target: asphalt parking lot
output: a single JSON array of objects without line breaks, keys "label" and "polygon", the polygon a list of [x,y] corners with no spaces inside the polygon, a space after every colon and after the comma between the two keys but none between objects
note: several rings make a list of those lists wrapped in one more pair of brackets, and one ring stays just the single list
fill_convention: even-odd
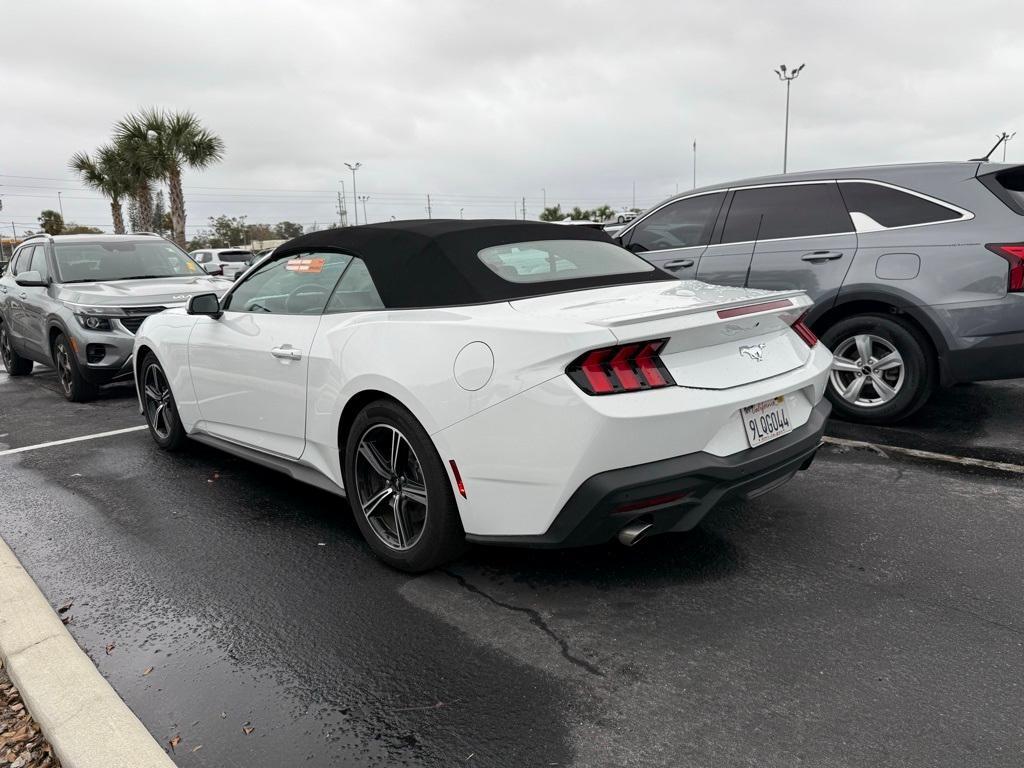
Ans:
[{"label": "asphalt parking lot", "polygon": [[[444,571],[414,577],[392,571],[370,555],[342,501],[201,445],[179,456],[160,453],[143,430],[0,456],[0,531],[55,607],[73,599],[69,629],[161,744],[180,734],[173,759],[181,766],[378,765],[443,766],[1018,766],[1024,747],[1024,674],[1023,475],[887,452],[887,444],[1023,465],[1018,426],[1024,422],[1024,381],[949,389],[901,428],[868,429],[835,423],[833,435],[882,445],[881,450],[827,446],[810,471],[765,497],[721,509],[690,535],[654,538],[630,550],[617,545],[555,552],[479,548]],[[72,405],[60,398],[52,374],[44,370],[26,379],[0,378],[0,451],[141,425],[130,388],[115,388],[94,404]]]}]

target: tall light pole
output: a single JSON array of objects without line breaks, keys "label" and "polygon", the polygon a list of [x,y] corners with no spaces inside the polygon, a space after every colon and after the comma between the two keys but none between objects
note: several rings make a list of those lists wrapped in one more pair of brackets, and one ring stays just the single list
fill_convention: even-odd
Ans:
[{"label": "tall light pole", "polygon": [[697,143],[695,138],[692,145],[693,157],[693,189],[697,188],[696,187],[696,178],[697,156]]},{"label": "tall light pole", "polygon": [[1008,142],[1014,138],[1016,134],[1015,130],[1014,132],[1009,133],[1003,132],[1002,136],[1003,142],[1003,149],[1002,160],[1005,164],[1006,160],[1006,149]]},{"label": "tall light pole", "polygon": [[366,204],[370,197],[369,195],[363,195],[358,198],[363,203],[364,219],[364,224],[368,224],[368,218],[366,210]]},{"label": "tall light pole", "polygon": [[353,191],[355,220],[355,224],[358,225],[358,202],[356,186],[356,171],[362,167],[362,163],[360,161],[353,164],[345,162],[345,164],[350,170],[352,174]]},{"label": "tall light pole", "polygon": [[775,72],[778,76],[780,80],[786,83],[786,103],[785,122],[784,145],[783,173],[787,173],[788,149],[788,132],[790,101],[790,89],[792,81],[796,79],[806,64],[802,64],[787,73],[786,65],[782,64]]},{"label": "tall light pole", "polygon": [[57,192],[59,208],[62,220],[64,218],[64,214],[62,204],[61,194],[63,194],[59,191]]},{"label": "tall light pole", "polygon": [[542,188],[543,202],[543,208],[545,209],[547,208],[546,201],[546,188]]}]

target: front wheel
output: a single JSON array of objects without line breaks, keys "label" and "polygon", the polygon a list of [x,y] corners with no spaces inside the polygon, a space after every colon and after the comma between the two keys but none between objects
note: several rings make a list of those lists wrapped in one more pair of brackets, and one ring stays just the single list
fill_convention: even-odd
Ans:
[{"label": "front wheel", "polygon": [[52,354],[57,374],[64,395],[70,402],[86,402],[95,398],[97,393],[97,388],[83,377],[76,356],[68,339],[63,333],[59,333],[53,341]]},{"label": "front wheel", "polygon": [[892,423],[907,418],[926,403],[935,388],[937,366],[928,344],[917,329],[901,320],[883,315],[865,314],[841,320],[822,334],[821,341],[834,352],[827,393],[837,415],[850,420],[873,424]]},{"label": "front wheel", "polygon": [[410,572],[427,571],[457,557],[465,547],[465,537],[445,467],[425,430],[408,411],[393,401],[379,400],[368,405],[357,415],[346,439],[344,461],[346,493],[360,531],[377,556],[393,567]]},{"label": "front wheel", "polygon": [[186,437],[166,375],[160,364],[151,353],[145,357],[139,371],[140,380],[139,387],[141,394],[146,421],[152,438],[161,449],[172,451],[181,447]]},{"label": "front wheel", "polygon": [[14,376],[22,376],[30,374],[33,368],[33,361],[19,355],[14,349],[4,321],[0,319],[0,357],[9,375]]}]

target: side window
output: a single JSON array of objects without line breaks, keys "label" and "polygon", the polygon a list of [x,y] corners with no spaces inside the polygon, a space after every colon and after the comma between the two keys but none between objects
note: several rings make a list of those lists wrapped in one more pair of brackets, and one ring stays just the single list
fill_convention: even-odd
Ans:
[{"label": "side window", "polygon": [[48,268],[46,258],[45,246],[41,245],[37,245],[34,249],[34,253],[28,267],[29,270],[37,271],[40,275],[41,279],[45,281],[48,279]]},{"label": "side window", "polygon": [[335,289],[327,305],[325,312],[330,313],[335,313],[384,309],[384,305],[363,260],[358,258],[352,258],[351,263]]},{"label": "side window", "polygon": [[734,195],[727,217],[722,238],[723,243],[847,233],[854,232],[854,227],[835,182],[827,183],[789,185],[737,190]]},{"label": "side window", "polygon": [[282,314],[317,315],[322,313],[335,286],[351,259],[348,255],[333,253],[301,253],[279,258],[268,262],[248,276],[229,296],[224,307],[225,311]]},{"label": "side window", "polygon": [[28,271],[34,250],[34,246],[29,246],[22,249],[16,253],[12,262],[11,271],[11,275],[17,275],[20,271]]},{"label": "side window", "polygon": [[860,182],[841,183],[841,191],[851,215],[859,214],[868,217],[874,222],[883,227],[894,227],[954,220],[962,218],[960,213],[947,207],[899,190],[875,184]]},{"label": "side window", "polygon": [[724,191],[681,200],[667,205],[644,219],[631,232],[629,246],[638,246],[645,250],[658,250],[705,245],[709,242],[714,223],[725,196]]}]

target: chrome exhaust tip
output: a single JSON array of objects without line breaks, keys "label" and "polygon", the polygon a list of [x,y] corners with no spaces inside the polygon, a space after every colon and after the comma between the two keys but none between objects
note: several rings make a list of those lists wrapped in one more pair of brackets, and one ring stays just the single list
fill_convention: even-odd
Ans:
[{"label": "chrome exhaust tip", "polygon": [[617,535],[619,542],[626,546],[632,547],[641,540],[654,526],[653,522],[641,521],[636,521],[623,528]]}]

